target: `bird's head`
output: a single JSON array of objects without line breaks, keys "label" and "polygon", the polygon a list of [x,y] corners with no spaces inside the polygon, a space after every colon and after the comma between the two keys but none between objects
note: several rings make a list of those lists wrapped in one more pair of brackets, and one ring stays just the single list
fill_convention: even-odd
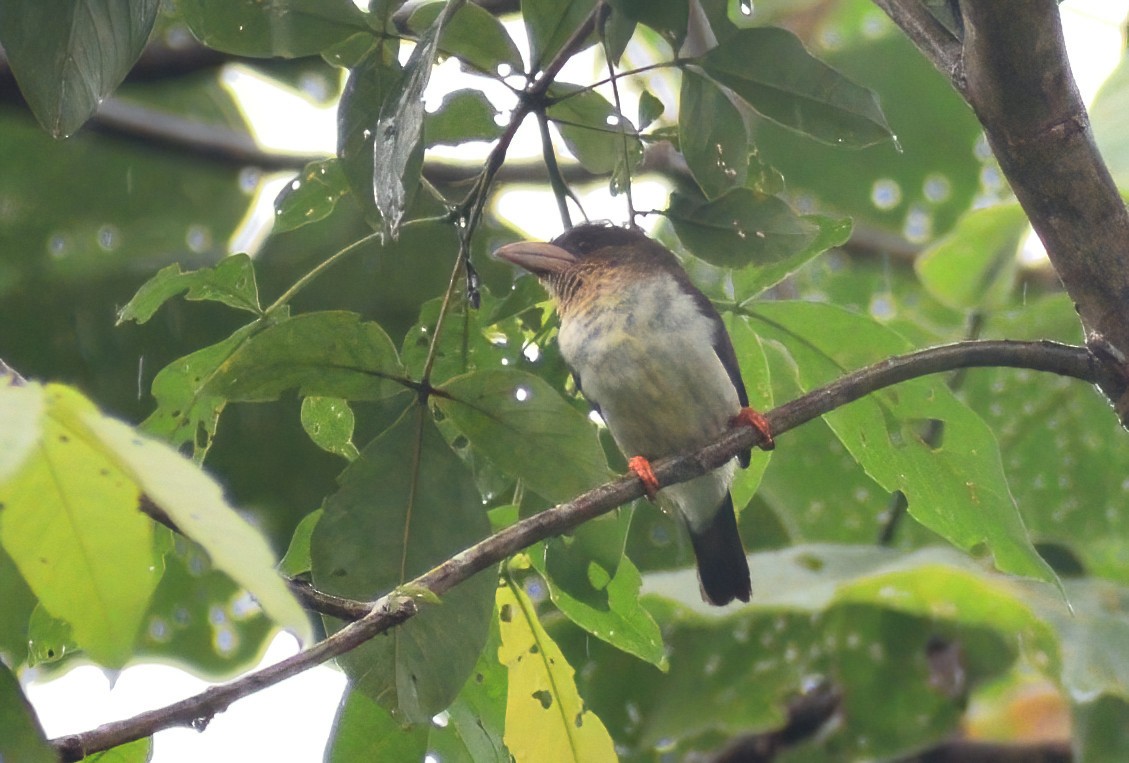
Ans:
[{"label": "bird's head", "polygon": [[665,273],[684,279],[684,272],[673,254],[638,230],[623,228],[604,223],[590,223],[573,227],[550,242],[519,242],[503,246],[494,252],[494,256],[516,265],[537,276],[546,286],[556,301],[562,316],[594,299],[613,297],[627,284]]}]

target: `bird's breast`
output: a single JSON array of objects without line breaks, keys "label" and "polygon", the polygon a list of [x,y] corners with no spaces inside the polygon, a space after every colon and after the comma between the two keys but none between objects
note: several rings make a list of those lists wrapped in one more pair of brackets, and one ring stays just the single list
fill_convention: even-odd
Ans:
[{"label": "bird's breast", "polygon": [[656,458],[698,447],[722,432],[740,408],[736,391],[714,348],[715,319],[703,314],[692,297],[671,277],[644,278],[597,292],[582,308],[563,314],[559,340],[563,357],[579,377],[586,397],[600,407],[602,416],[624,454]]}]

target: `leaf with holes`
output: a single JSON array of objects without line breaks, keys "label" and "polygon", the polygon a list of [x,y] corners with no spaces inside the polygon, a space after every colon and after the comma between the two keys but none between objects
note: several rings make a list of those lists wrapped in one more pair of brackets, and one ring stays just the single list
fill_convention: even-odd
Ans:
[{"label": "leaf with holes", "polygon": [[612,740],[600,718],[587,707],[577,691],[573,669],[540,623],[532,603],[525,593],[511,583],[497,588],[497,604],[502,643],[497,658],[508,668],[508,691],[504,739],[507,747],[516,760],[536,760],[552,749],[561,761],[615,761],[616,755]]},{"label": "leaf with holes", "polygon": [[[952,394],[941,377],[933,376],[908,381],[832,411],[823,417],[849,452],[885,490],[904,492],[911,516],[964,551],[987,550],[1000,570],[1056,583],[1057,576],[1035,550],[1006,482],[997,442],[983,421]],[[870,318],[825,304],[806,302],[759,303],[749,313],[751,327],[763,338],[782,343],[794,359],[797,377],[804,389],[811,389],[847,371],[912,349],[906,340]],[[944,423],[943,446],[925,442],[922,429],[932,420]]]},{"label": "leaf with holes", "polygon": [[351,461],[356,458],[358,451],[352,440],[355,422],[354,412],[345,399],[331,397],[309,396],[302,400],[300,419],[303,427],[313,442],[325,451],[339,455]]},{"label": "leaf with holes", "polygon": [[117,321],[118,326],[127,321],[134,321],[140,324],[146,323],[162,305],[174,296],[187,291],[186,299],[196,301],[216,301],[241,310],[261,315],[256,279],[253,265],[248,255],[240,253],[225,258],[213,268],[203,268],[195,271],[183,272],[178,264],[169,265],[161,270],[140,287],[135,295],[119,313]]},{"label": "leaf with holes", "polygon": [[948,739],[964,716],[968,690],[1004,674],[1020,654],[1032,656],[1053,672],[1060,640],[1025,599],[1025,588],[1006,576],[991,573],[948,548],[929,548],[906,554],[869,546],[853,547],[803,546],[749,556],[755,594],[750,604],[725,612],[701,603],[695,572],[690,569],[647,576],[645,602],[665,634],[671,669],[665,675],[599,641],[554,630],[568,659],[584,658],[586,667],[577,683],[587,703],[610,727],[623,730],[615,739],[625,757],[646,754],[659,744],[681,759],[751,728],[780,728],[800,695],[805,709],[851,720],[842,726],[832,724],[810,742],[812,755],[829,760],[900,758],[932,740]]}]

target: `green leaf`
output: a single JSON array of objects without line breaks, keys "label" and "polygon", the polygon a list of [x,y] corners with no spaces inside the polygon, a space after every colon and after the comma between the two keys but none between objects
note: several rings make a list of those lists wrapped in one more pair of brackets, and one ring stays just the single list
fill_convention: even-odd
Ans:
[{"label": "green leaf", "polygon": [[107,666],[120,667],[128,660],[146,605],[161,576],[161,560],[153,551],[153,522],[136,510],[141,489],[109,450],[89,431],[102,417],[88,400],[68,388],[52,385],[45,388],[30,384],[24,388],[42,395],[41,436],[34,455],[0,487],[0,541],[43,607],[72,626],[74,641],[95,660]]},{"label": "green leaf", "polygon": [[646,129],[649,126],[663,114],[665,110],[665,106],[662,101],[647,90],[643,89],[640,94],[638,112],[638,125],[640,130]]},{"label": "green leaf", "polygon": [[1092,106],[1088,110],[1096,143],[1119,189],[1129,188],[1129,137],[1122,128],[1129,110],[1129,60],[1123,57],[1117,67],[1103,84],[1094,98]]},{"label": "green leaf", "polygon": [[204,395],[221,397],[234,401],[260,402],[277,399],[285,389],[297,388],[300,395],[344,398],[350,400],[379,400],[393,395],[405,389],[397,380],[403,377],[403,369],[391,340],[378,324],[361,320],[358,314],[341,311],[327,311],[300,315],[262,330],[237,347],[220,365],[203,389]]},{"label": "green leaf", "polygon": [[333,212],[337,203],[350,189],[340,159],[330,158],[309,163],[296,178],[283,188],[275,200],[275,218],[273,232],[278,233],[290,231],[307,224],[323,220]]},{"label": "green leaf", "polygon": [[830,145],[859,148],[890,140],[893,136],[873,92],[853,82],[809,54],[795,35],[783,29],[768,27],[742,29],[701,58],[701,65],[707,75],[729,88],[761,115],[779,124]]},{"label": "green leaf", "polygon": [[131,320],[143,325],[165,302],[182,292],[187,291],[186,299],[196,301],[217,301],[237,309],[248,311],[258,315],[262,314],[253,264],[248,255],[240,253],[227,257],[213,268],[205,268],[184,273],[178,264],[169,265],[161,270],[141,287],[130,301],[118,314],[117,325]]},{"label": "green leaf", "polygon": [[853,216],[856,226],[873,226],[919,245],[948,230],[982,192],[998,193],[1000,176],[982,136],[983,129],[965,102],[894,24],[866,0],[849,0],[829,9],[805,36],[818,56],[841,72],[875,91],[904,151],[900,153],[887,143],[848,152],[818,142],[762,119],[756,127],[756,143],[763,158],[787,176],[789,193],[813,200],[818,210]]},{"label": "green leaf", "polygon": [[494,369],[474,372],[450,380],[441,387],[443,395],[433,398],[435,404],[454,424],[473,446],[510,475],[523,480],[529,488],[551,502],[564,501],[607,480],[610,474],[595,428],[587,418],[563,400],[557,391],[541,378],[516,370]]},{"label": "green leaf", "polygon": [[[531,58],[530,72],[537,73],[551,62],[595,7],[595,0],[524,0],[521,10],[530,42]],[[589,36],[581,48],[595,42],[595,36]]]},{"label": "green leaf", "polygon": [[[743,316],[727,313],[723,317],[739,363],[750,406],[759,411],[767,411],[773,407],[773,393],[771,377],[765,352],[759,338]],[[749,467],[738,470],[730,487],[734,505],[739,513],[752,498],[759,486],[774,452],[758,450],[753,451]]]},{"label": "green leaf", "polygon": [[581,762],[617,759],[612,739],[600,718],[587,707],[576,688],[573,669],[538,620],[532,604],[525,593],[511,583],[497,588],[497,603],[502,644],[497,657],[508,669],[508,694],[505,725],[505,744],[516,760],[537,760],[547,750],[553,750],[560,760]]},{"label": "green leaf", "polygon": [[151,599],[135,648],[135,659],[152,662],[174,663],[200,677],[217,682],[251,669],[262,660],[263,652],[279,630],[251,595],[213,562],[206,551],[197,543],[163,528],[157,528],[158,536],[165,534],[169,548],[164,557],[165,569],[162,579]]},{"label": "green leaf", "polygon": [[[1074,557],[1087,574],[1129,584],[1129,561],[1123,529],[1129,521],[1129,482],[1129,450],[1125,446],[1125,432],[1111,411],[1108,402],[1089,385],[1065,377],[1022,370],[998,368],[969,372],[962,386],[963,395],[993,429],[999,441],[1012,490],[1036,541],[1058,547]],[[1027,299],[1024,306],[990,316],[984,326],[985,336],[1027,340],[1053,340],[1076,343],[1082,338],[1074,302],[1064,293],[1039,299]]]},{"label": "green leaf", "polygon": [[0,760],[20,761],[20,763],[55,763],[59,757],[48,742],[31,705],[22,693],[19,681],[4,663],[0,661]]},{"label": "green leaf", "polygon": [[367,221],[376,229],[383,225],[374,195],[374,129],[384,104],[390,101],[403,74],[402,69],[396,57],[397,46],[394,40],[382,38],[362,61],[351,69],[338,109],[338,128],[337,151],[353,194],[365,212]]},{"label": "green leaf", "polygon": [[730,268],[755,266],[753,274],[743,281],[739,296],[748,298],[780,280],[823,251],[846,240],[850,232],[850,220],[818,216],[798,216],[782,199],[761,194],[746,188],[734,188],[712,202],[676,193],[672,193],[667,214],[683,244],[696,256],[714,265]]},{"label": "green leaf", "polygon": [[0,5],[0,42],[21,91],[40,124],[55,138],[67,137],[80,127],[94,112],[101,102],[117,88],[141,53],[152,29],[160,6],[159,0],[4,0]]},{"label": "green leaf", "polygon": [[[311,544],[312,570],[316,587],[329,593],[367,601],[391,591],[488,535],[489,527],[479,494],[467,469],[446,444],[424,408],[413,404],[397,423],[368,444],[339,478],[340,489],[325,501],[325,512],[314,531]],[[487,633],[495,580],[492,573],[483,573],[443,595],[441,605],[424,605],[419,614],[384,637],[366,643],[340,660],[355,688],[387,708],[400,723],[426,723],[453,701],[474,667]]]},{"label": "green leaf", "polygon": [[746,184],[749,165],[749,140],[744,120],[725,92],[711,80],[702,75],[696,67],[687,67],[683,70],[679,109],[679,146],[693,176],[707,199],[715,199],[734,187]]},{"label": "green leaf", "polygon": [[374,127],[372,192],[383,221],[383,231],[394,240],[397,236],[403,215],[410,204],[419,184],[423,153],[424,91],[428,84],[437,52],[441,29],[456,7],[450,4],[419,39],[404,67],[403,76],[398,79],[384,100]]},{"label": "green leaf", "polygon": [[0,620],[0,662],[17,669],[28,661],[29,623],[37,606],[37,601],[15,564],[4,548],[0,544],[0,601],[4,602],[3,609],[4,615]]},{"label": "green leaf", "polygon": [[152,393],[159,405],[141,425],[141,429],[178,447],[192,441],[196,460],[201,462],[211,445],[226,399],[205,390],[221,364],[240,348],[259,328],[259,324],[248,324],[220,342],[203,348],[172,362],[158,373],[152,384]]},{"label": "green leaf", "polygon": [[[885,490],[904,492],[912,517],[967,552],[985,546],[1000,570],[1047,581],[1058,579],[1035,550],[1008,487],[995,438],[983,422],[951,393],[941,376],[919,378],[873,394],[823,416],[845,447]],[[750,313],[751,324],[760,336],[783,343],[794,359],[800,384],[808,390],[845,372],[911,349],[907,341],[871,319],[825,304],[802,302],[759,303]],[[943,447],[932,447],[921,440],[921,428],[933,419],[945,423]]]},{"label": "green leaf", "polygon": [[[445,23],[439,39],[439,50],[445,54],[454,56],[479,71],[491,75],[500,74],[499,66],[505,64],[512,73],[524,71],[521,53],[501,22],[496,16],[478,5],[467,3],[457,10],[452,18]],[[422,4],[413,10],[406,23],[408,30],[417,35],[422,35],[433,23],[445,6],[445,2],[430,2]]]},{"label": "green leaf", "polygon": [[658,32],[669,42],[675,51],[679,50],[687,33],[689,14],[688,3],[678,2],[654,2],[654,0],[611,0],[612,7],[632,20],[646,25]]},{"label": "green leaf", "polygon": [[228,504],[219,485],[196,465],[165,444],[142,436],[120,422],[89,411],[81,418],[79,431],[130,483],[134,490],[142,493],[167,515],[184,535],[202,545],[215,565],[252,594],[269,617],[307,643],[312,639],[310,625],[306,615],[276,572],[274,555],[263,536]]},{"label": "green leaf", "polygon": [[662,636],[656,623],[639,602],[641,578],[638,568],[622,553],[631,521],[632,510],[621,509],[614,514],[602,516],[586,523],[567,536],[546,541],[544,553],[533,552],[530,556],[533,565],[546,581],[552,601],[563,614],[587,632],[624,651],[663,669],[667,666]]},{"label": "green leaf", "polygon": [[457,145],[471,141],[492,141],[500,136],[502,129],[494,119],[500,113],[482,91],[470,89],[463,89],[447,93],[436,112],[426,114],[424,120],[424,134],[427,145]]},{"label": "green leaf", "polygon": [[510,763],[511,758],[503,742],[508,682],[507,670],[498,660],[498,650],[502,646],[497,617],[491,619],[489,636],[473,672],[452,704],[446,711],[446,722],[432,728],[428,747],[440,761],[464,760],[479,763]]},{"label": "green leaf", "polygon": [[358,454],[357,448],[352,442],[355,420],[352,409],[347,401],[339,398],[310,396],[303,399],[301,409],[301,422],[304,429],[318,447],[352,461]]},{"label": "green leaf", "polygon": [[343,41],[360,30],[370,32],[365,16],[351,0],[272,0],[266,3],[255,0],[181,0],[178,5],[181,16],[194,35],[209,48],[242,56],[295,58],[317,54]]},{"label": "green leaf", "polygon": [[963,716],[965,696],[944,690],[944,674],[927,657],[938,644],[960,644],[960,685],[971,687],[1006,670],[1019,654],[1045,654],[1053,664],[1058,639],[1024,600],[1025,590],[1005,576],[991,574],[952,550],[932,548],[906,555],[876,547],[804,546],[749,557],[755,593],[751,604],[725,615],[701,602],[694,571],[648,575],[644,589],[659,594],[644,599],[666,636],[671,671],[665,675],[590,638],[559,639],[566,657],[589,655],[579,685],[588,705],[612,728],[620,730],[616,740],[624,757],[640,756],[660,745],[681,759],[692,751],[716,748],[718,738],[781,728],[797,695],[832,687],[840,692],[837,713],[844,720],[809,742],[812,760],[896,759],[952,734]]},{"label": "green leaf", "polygon": [[626,156],[633,171],[638,166],[643,156],[642,144],[633,125],[624,116],[617,114],[613,105],[595,90],[586,90],[576,85],[558,82],[549,88],[549,96],[555,101],[546,111],[547,117],[555,122],[568,149],[586,169],[595,174],[610,174]]},{"label": "green leaf", "polygon": [[800,219],[816,227],[816,237],[804,248],[773,261],[757,262],[750,266],[732,272],[733,293],[739,302],[747,303],[768,289],[776,285],[828,250],[841,246],[849,240],[852,233],[852,220],[848,217],[817,215],[804,215]]},{"label": "green leaf", "polygon": [[117,746],[105,751],[91,754],[84,758],[84,763],[149,763],[153,752],[153,742],[152,737],[146,737],[132,742]]},{"label": "green leaf", "polygon": [[40,603],[34,609],[26,627],[26,640],[27,663],[30,667],[57,662],[77,651],[79,647],[74,640],[70,624],[65,620],[52,616]]},{"label": "green leaf", "polygon": [[314,529],[324,513],[322,509],[318,509],[304,516],[295,529],[286,553],[280,561],[278,566],[279,572],[292,577],[311,571],[311,548],[312,536]]},{"label": "green leaf", "polygon": [[1017,252],[1021,237],[1027,231],[1027,218],[1019,204],[1012,203],[972,210],[960,219],[953,230],[925,250],[913,263],[924,287],[941,303],[956,309],[988,311],[1006,306],[1014,288],[1017,266]]},{"label": "green leaf", "polygon": [[352,763],[363,760],[398,760],[402,761],[423,760],[428,750],[428,729],[426,725],[406,726],[396,721],[390,713],[363,692],[351,688],[346,690],[337,711],[325,756],[326,763]]}]

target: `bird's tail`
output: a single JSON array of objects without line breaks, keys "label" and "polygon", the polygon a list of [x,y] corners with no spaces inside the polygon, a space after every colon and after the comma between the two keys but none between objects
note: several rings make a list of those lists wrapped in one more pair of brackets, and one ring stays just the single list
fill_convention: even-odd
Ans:
[{"label": "bird's tail", "polygon": [[700,586],[703,599],[710,604],[721,606],[737,599],[747,603],[751,595],[750,574],[745,552],[738,531],[731,495],[726,490],[722,504],[707,525],[699,527],[688,526],[693,548],[697,561]]}]

